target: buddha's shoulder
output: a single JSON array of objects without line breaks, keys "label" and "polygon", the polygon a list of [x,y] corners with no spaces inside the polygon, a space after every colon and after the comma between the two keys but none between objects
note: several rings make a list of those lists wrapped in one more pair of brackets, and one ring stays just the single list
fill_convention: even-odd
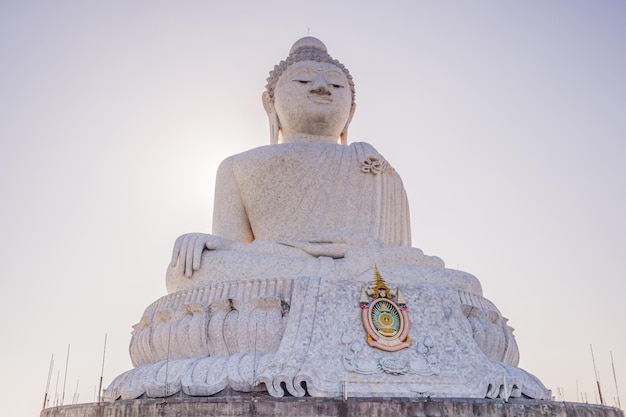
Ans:
[{"label": "buddha's shoulder", "polygon": [[310,143],[292,143],[273,145],[268,145],[254,148],[244,152],[230,156],[223,162],[231,163],[235,161],[248,162],[270,158],[274,156],[279,156],[298,155],[323,152],[338,153],[361,151],[378,153],[373,146],[365,142],[354,142],[348,145],[321,143]]},{"label": "buddha's shoulder", "polygon": [[363,142],[354,142],[349,145],[332,144],[324,143],[292,143],[262,146],[237,154],[231,156],[225,159],[220,166],[220,171],[248,171],[261,168],[265,169],[275,164],[283,164],[287,161],[291,161],[295,163],[306,160],[316,160],[324,155],[328,156],[333,154],[342,156],[351,155],[358,159],[366,159],[372,157],[382,158],[376,149],[370,144]]},{"label": "buddha's shoulder", "polygon": [[255,148],[249,150],[238,154],[233,155],[224,160],[224,163],[248,164],[276,158],[281,158],[292,157],[296,158],[302,155],[307,155],[321,153],[340,153],[351,147],[337,144],[315,143],[289,143],[285,144],[268,145]]},{"label": "buddha's shoulder", "polygon": [[223,160],[220,165],[220,170],[231,169],[232,165],[247,164],[252,163],[256,161],[261,159],[266,158],[272,154],[272,148],[275,146],[269,145],[264,146],[248,150],[241,153],[232,155]]}]

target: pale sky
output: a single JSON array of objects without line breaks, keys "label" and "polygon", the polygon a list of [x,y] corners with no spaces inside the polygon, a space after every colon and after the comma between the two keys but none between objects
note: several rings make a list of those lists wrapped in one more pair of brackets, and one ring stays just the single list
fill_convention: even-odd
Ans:
[{"label": "pale sky", "polygon": [[148,305],[165,294],[165,271],[176,236],[190,231],[210,232],[215,171],[220,161],[229,155],[269,143],[268,125],[260,100],[268,73],[288,52],[294,41],[308,34],[320,38],[355,77],[358,107],[349,132],[349,141],[367,141],[376,147],[402,176],[411,204],[413,245],[480,279],[486,296],[510,319],[521,351],[521,366],[541,379],[559,400],[577,401],[581,392],[596,403],[591,343],[607,404],[617,404],[610,355],[612,350],[622,403],[626,402],[626,338],[624,334],[626,249],[626,166],[626,4],[622,1],[531,0],[527,1],[320,1],[314,2],[116,1],[0,1],[0,252],[5,269],[0,284],[0,315],[4,332],[0,348],[3,364],[0,381],[0,416],[37,417],[43,401],[51,355],[55,355],[50,395],[62,394],[67,346],[71,345],[64,404],[72,403],[78,385],[79,402],[91,402],[100,376],[104,335],[108,334],[104,384],[131,367],[128,351],[131,329]]}]

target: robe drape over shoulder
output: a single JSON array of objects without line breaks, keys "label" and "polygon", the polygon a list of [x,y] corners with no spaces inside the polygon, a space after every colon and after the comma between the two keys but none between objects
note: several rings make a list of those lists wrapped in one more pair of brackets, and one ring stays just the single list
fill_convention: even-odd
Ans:
[{"label": "robe drape over shoulder", "polygon": [[277,241],[283,239],[303,239],[358,235],[370,237],[390,246],[411,246],[410,220],[407,196],[400,177],[376,150],[368,143],[353,143],[348,146],[335,144],[311,143],[289,143],[261,147],[230,157],[221,163],[217,176],[213,225],[213,234],[236,241],[249,242],[256,240]]}]

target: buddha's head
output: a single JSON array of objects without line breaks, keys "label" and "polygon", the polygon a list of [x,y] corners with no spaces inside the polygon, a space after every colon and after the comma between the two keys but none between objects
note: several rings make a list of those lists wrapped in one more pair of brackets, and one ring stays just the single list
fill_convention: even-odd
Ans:
[{"label": "buddha's head", "polygon": [[346,144],[348,127],[355,109],[354,95],[355,91],[351,75],[343,65],[329,55],[324,44],[316,38],[306,37],[297,41],[293,46],[287,59],[279,63],[270,74],[263,97],[263,103],[270,122],[271,143],[276,145],[281,137],[283,142],[290,142],[302,138]]}]

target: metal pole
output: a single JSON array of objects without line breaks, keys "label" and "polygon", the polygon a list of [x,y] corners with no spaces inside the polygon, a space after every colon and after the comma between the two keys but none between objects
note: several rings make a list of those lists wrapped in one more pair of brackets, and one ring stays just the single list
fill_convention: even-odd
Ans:
[{"label": "metal pole", "polygon": [[43,405],[42,409],[46,408],[46,404],[48,397],[49,388],[52,370],[53,368],[54,359],[54,355],[53,353],[51,359],[50,363],[48,376],[46,386],[45,394],[43,402]]},{"label": "metal pole", "polygon": [[68,343],[68,350],[66,360],[66,364],[64,377],[63,386],[63,391],[61,401],[61,405],[65,404],[64,403],[64,400],[66,384],[67,371],[68,367],[70,350],[70,346]]},{"label": "metal pole", "polygon": [[594,372],[596,377],[596,381],[598,390],[598,394],[600,399],[600,404],[604,405],[604,402],[602,394],[599,380],[599,376],[596,369],[595,359],[594,357],[593,348],[591,344],[590,345],[591,351],[593,364],[594,368]]},{"label": "metal pole", "polygon": [[74,404],[78,402],[78,395],[79,379],[77,379],[76,390],[73,396],[72,404]]},{"label": "metal pole", "polygon": [[103,353],[102,366],[99,384],[98,395],[98,403],[100,403],[102,398],[102,390],[103,374],[105,361],[106,347],[107,339],[107,335],[105,332],[104,346]]},{"label": "metal pole", "polygon": [[57,375],[55,387],[55,395],[54,404],[55,406],[58,405],[58,387],[60,374],[60,370],[58,370]]},{"label": "metal pole", "polygon": [[621,408],[621,404],[619,395],[618,386],[617,382],[616,375],[615,371],[613,358],[612,351],[610,351],[612,368],[614,379],[616,392],[617,398],[617,403],[619,408]]}]

